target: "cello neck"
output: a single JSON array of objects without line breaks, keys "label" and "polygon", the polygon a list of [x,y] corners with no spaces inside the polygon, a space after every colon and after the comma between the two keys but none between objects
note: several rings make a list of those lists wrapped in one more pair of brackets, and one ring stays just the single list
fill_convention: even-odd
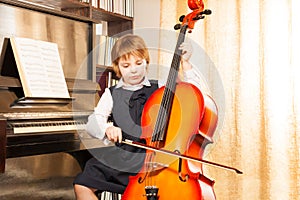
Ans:
[{"label": "cello neck", "polygon": [[178,74],[179,69],[182,50],[179,49],[179,46],[184,42],[185,36],[187,29],[188,26],[186,25],[182,25],[180,29],[180,33],[179,33],[175,50],[172,61],[168,77],[166,85],[166,87],[171,89],[174,92],[176,84],[176,81]]},{"label": "cello neck", "polygon": [[176,46],[171,65],[169,72],[168,77],[164,91],[159,111],[152,137],[152,142],[154,142],[158,141],[163,142],[167,131],[167,127],[168,121],[170,114],[173,100],[176,86],[176,82],[178,75],[178,71],[179,69],[182,50],[179,49],[179,46],[184,42],[185,36],[188,26],[186,25],[182,25],[180,29],[180,33],[179,33]]}]

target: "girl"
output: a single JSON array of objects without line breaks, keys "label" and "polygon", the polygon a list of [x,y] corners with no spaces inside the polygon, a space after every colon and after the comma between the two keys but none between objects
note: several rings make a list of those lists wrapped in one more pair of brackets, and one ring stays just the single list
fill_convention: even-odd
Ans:
[{"label": "girl", "polygon": [[[135,141],[144,142],[140,140],[141,130],[140,124],[143,107],[146,101],[154,91],[161,86],[158,81],[148,80],[146,72],[150,61],[148,50],[145,43],[142,38],[136,35],[125,35],[117,40],[113,48],[111,53],[113,68],[115,72],[120,79],[117,85],[110,88],[106,88],[97,105],[93,114],[88,118],[87,129],[88,133],[95,137],[107,142],[108,141],[115,142],[115,145],[101,148],[96,151],[91,152],[94,157],[87,162],[85,168],[82,173],[77,176],[74,182],[74,189],[77,200],[88,200],[97,199],[96,192],[108,191],[118,193],[123,193],[129,181],[129,176],[133,176],[137,174],[143,165],[145,150],[127,145],[121,143],[122,139],[129,139]],[[193,69],[189,61],[192,51],[191,46],[187,43],[182,43],[180,47],[182,51],[181,61],[181,65],[187,81],[199,82],[200,77]],[[112,123],[107,122],[110,117],[112,119]]]}]

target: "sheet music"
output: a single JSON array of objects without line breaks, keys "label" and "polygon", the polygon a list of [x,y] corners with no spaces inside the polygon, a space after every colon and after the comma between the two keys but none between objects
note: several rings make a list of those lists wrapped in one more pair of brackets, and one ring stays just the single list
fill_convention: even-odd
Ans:
[{"label": "sheet music", "polygon": [[25,38],[12,37],[11,41],[14,52],[17,56],[15,54],[18,69],[20,74],[20,78],[23,86],[26,97],[42,97],[65,98],[70,98],[68,91],[61,63],[57,44],[49,42],[42,41]]}]

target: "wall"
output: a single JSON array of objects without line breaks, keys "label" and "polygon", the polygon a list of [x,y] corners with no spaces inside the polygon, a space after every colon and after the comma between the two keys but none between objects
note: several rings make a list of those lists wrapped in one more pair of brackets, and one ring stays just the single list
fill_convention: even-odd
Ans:
[{"label": "wall", "polygon": [[150,65],[148,71],[150,78],[158,78],[158,73],[159,69],[158,62],[159,53],[158,49],[159,45],[160,23],[160,0],[152,0],[150,4],[148,0],[135,0],[134,3],[134,34],[140,35],[145,41],[149,49],[150,55],[150,60],[151,58]]},{"label": "wall", "polygon": [[88,54],[88,43],[89,25],[86,23],[42,13],[37,12],[15,7],[0,3],[0,46],[2,50],[3,39],[6,37],[16,36],[17,37],[24,37],[57,43],[59,48],[59,51],[64,72],[66,78],[78,78],[87,79],[88,75],[86,67],[81,70],[81,66],[85,61],[86,57]]}]

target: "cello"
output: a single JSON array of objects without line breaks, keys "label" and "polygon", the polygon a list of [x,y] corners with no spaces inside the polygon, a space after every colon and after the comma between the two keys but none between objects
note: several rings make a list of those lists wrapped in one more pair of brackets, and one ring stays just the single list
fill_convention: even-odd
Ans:
[{"label": "cello", "polygon": [[145,141],[146,145],[128,140],[123,142],[124,143],[147,149],[144,164],[140,172],[135,176],[130,177],[128,185],[123,193],[122,200],[146,200],[193,199],[197,200],[208,199],[214,199],[214,194],[205,194],[202,188],[206,187],[212,187],[213,182],[202,174],[202,163],[226,167],[221,165],[206,161],[198,158],[202,156],[204,148],[213,134],[214,128],[209,128],[211,124],[217,122],[216,109],[207,107],[206,105],[210,98],[206,98],[196,86],[185,82],[178,82],[177,80],[182,52],[178,48],[180,44],[184,41],[187,30],[194,28],[195,21],[203,18],[211,13],[209,10],[204,10],[204,6],[201,0],[194,1],[188,0],[188,5],[193,11],[189,14],[180,18],[181,24],[175,26],[175,28],[180,30],[166,85],[156,90],[147,101],[144,107],[141,120],[142,133],[141,139]]}]

